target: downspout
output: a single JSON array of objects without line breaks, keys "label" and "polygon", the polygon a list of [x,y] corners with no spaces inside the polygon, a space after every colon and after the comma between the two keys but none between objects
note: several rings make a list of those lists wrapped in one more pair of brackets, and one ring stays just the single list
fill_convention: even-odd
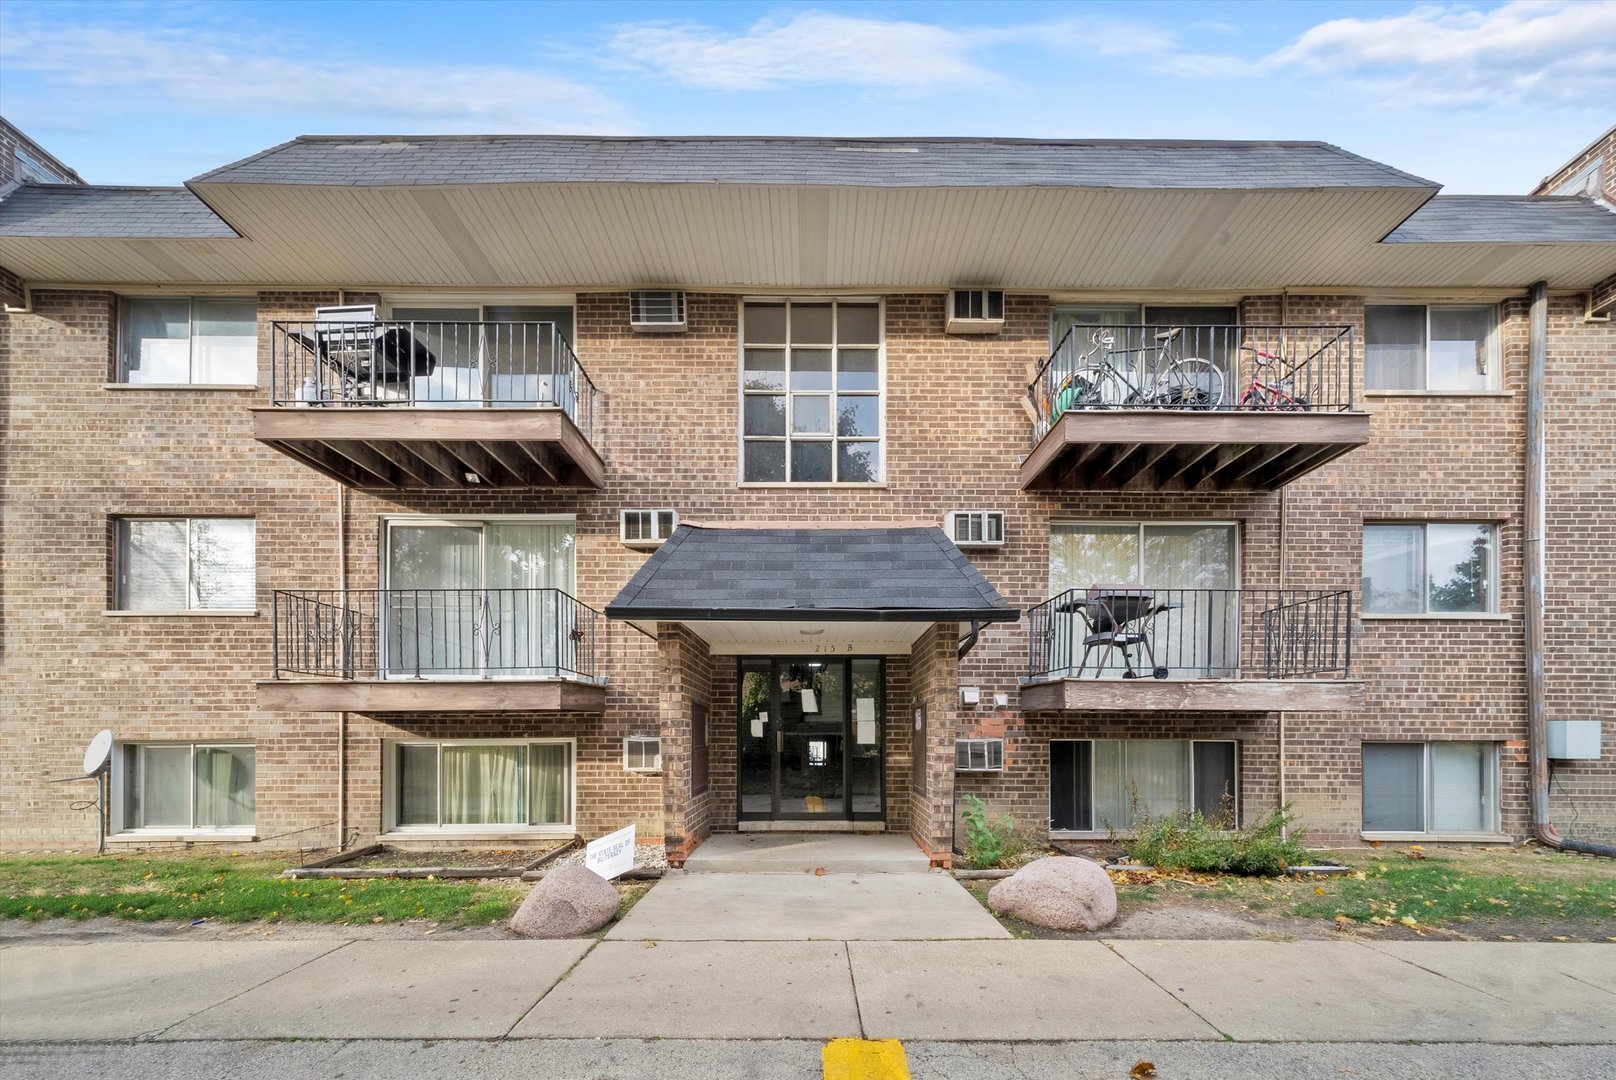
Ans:
[{"label": "downspout", "polygon": [[[343,851],[347,845],[346,810],[346,751],[348,716],[347,711],[338,711],[337,749],[338,787],[337,830],[338,850]],[[338,583],[343,611],[348,611],[347,594],[347,545],[346,541],[348,488],[339,481],[337,508],[338,542]]]},{"label": "downspout", "polygon": [[1546,282],[1540,281],[1530,288],[1528,395],[1527,399],[1525,520],[1523,552],[1525,587],[1525,651],[1532,837],[1545,845],[1560,850],[1616,857],[1616,847],[1561,837],[1549,820],[1549,768],[1543,661],[1546,573],[1546,436],[1544,422],[1544,385],[1546,374],[1548,296]]},{"label": "downspout", "polygon": [[[1281,486],[1279,493],[1278,524],[1278,587],[1281,592],[1281,604],[1287,579],[1286,532],[1288,501],[1288,486]],[[1278,741],[1277,774],[1279,807],[1283,811],[1287,802],[1286,771],[1286,712],[1282,710],[1278,713]],[[1288,289],[1281,292],[1280,326],[1284,328],[1288,321]],[[1289,819],[1286,815],[1281,826],[1281,840],[1289,840]]]}]

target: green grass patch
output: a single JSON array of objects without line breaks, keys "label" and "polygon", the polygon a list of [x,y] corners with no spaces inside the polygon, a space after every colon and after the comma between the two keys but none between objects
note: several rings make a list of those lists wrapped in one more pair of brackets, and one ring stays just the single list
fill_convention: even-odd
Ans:
[{"label": "green grass patch", "polygon": [[1354,858],[1360,874],[1335,879],[1324,896],[1302,897],[1295,905],[1294,914],[1330,918],[1340,913],[1358,921],[1410,918],[1427,925],[1458,926],[1473,919],[1496,918],[1599,919],[1616,920],[1616,873],[1585,860],[1559,855],[1457,857],[1434,855],[1411,859],[1404,851],[1389,851],[1380,859]]},{"label": "green grass patch", "polygon": [[282,859],[224,856],[160,858],[114,856],[26,857],[0,859],[0,917],[36,920],[52,917],[80,919],[103,916],[143,921],[215,920],[220,922],[291,921],[335,924],[385,922],[422,919],[453,926],[483,924],[510,917],[525,893],[509,884],[416,879],[284,880],[277,876],[288,864]]}]

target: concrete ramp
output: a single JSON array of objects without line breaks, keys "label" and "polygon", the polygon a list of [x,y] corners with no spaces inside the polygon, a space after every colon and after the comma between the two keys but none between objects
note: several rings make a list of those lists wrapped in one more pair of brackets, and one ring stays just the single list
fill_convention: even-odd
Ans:
[{"label": "concrete ramp", "polygon": [[924,874],[930,870],[930,861],[909,836],[900,834],[823,834],[760,833],[756,834],[723,834],[709,837],[689,857],[684,868],[691,874],[707,873],[812,874],[821,869],[827,874]]}]

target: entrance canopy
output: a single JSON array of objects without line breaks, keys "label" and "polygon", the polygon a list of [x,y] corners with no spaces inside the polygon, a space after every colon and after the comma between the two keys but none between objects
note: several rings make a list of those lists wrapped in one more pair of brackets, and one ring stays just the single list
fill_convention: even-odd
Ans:
[{"label": "entrance canopy", "polygon": [[684,622],[719,654],[838,652],[873,654],[906,651],[935,622],[985,623],[1015,621],[1019,615],[938,527],[818,528],[785,527],[713,528],[681,524],[606,608],[607,616],[651,629],[660,622]]}]

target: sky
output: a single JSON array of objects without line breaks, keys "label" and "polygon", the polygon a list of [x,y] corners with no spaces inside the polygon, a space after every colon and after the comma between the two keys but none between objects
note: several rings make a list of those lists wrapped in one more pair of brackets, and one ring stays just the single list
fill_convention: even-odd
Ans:
[{"label": "sky", "polygon": [[1524,193],[1616,122],[1616,0],[1513,0],[1501,3],[1310,2],[1113,2],[655,3],[318,2],[0,2],[0,112],[92,183],[173,184],[302,134],[556,133],[1322,140],[1443,184],[1449,193]]}]

